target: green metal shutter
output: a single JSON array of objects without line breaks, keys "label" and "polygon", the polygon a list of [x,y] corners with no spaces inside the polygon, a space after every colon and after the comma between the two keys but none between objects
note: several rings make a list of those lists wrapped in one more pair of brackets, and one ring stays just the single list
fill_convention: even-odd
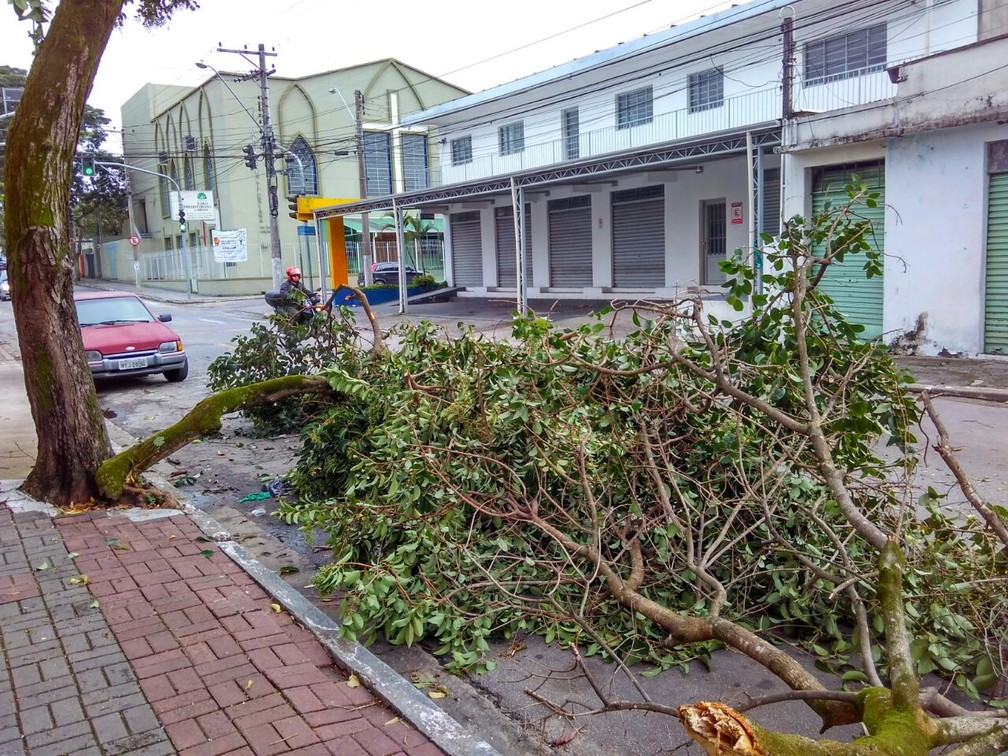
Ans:
[{"label": "green metal shutter", "polygon": [[763,218],[760,223],[760,231],[776,236],[780,234],[781,229],[780,216],[781,209],[780,204],[780,170],[776,168],[765,170],[764,176]]},{"label": "green metal shutter", "polygon": [[592,237],[590,195],[550,201],[548,213],[549,223],[549,242],[550,286],[556,288],[582,288],[593,286]]},{"label": "green metal shutter", "polygon": [[[865,258],[861,253],[849,257],[842,263],[831,265],[820,284],[821,289],[832,297],[840,311],[851,322],[864,325],[863,338],[867,340],[880,337],[883,329],[883,305],[884,293],[882,276],[867,278],[864,270]],[[822,212],[827,202],[835,209],[844,206],[849,200],[844,188],[856,176],[872,190],[880,193],[876,208],[868,208],[862,205],[858,206],[858,214],[871,222],[873,233],[869,241],[879,252],[883,252],[885,200],[884,193],[884,163],[874,162],[853,166],[825,169],[816,176],[813,187],[813,214]],[[824,253],[825,245],[815,250],[817,254]]]},{"label": "green metal shutter", "polygon": [[483,277],[481,227],[479,211],[452,214],[450,218],[453,282],[455,286],[470,287],[483,287]]},{"label": "green metal shutter", "polygon": [[1008,173],[990,175],[989,187],[986,254],[985,321],[985,335],[984,352],[996,354],[1008,354]]}]

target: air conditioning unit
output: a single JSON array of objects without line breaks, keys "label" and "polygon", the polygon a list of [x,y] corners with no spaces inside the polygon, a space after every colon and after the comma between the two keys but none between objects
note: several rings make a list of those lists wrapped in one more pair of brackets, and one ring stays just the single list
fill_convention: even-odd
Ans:
[{"label": "air conditioning unit", "polygon": [[163,151],[158,153],[158,165],[167,165],[169,161],[168,153]]},{"label": "air conditioning unit", "polygon": [[184,138],[184,150],[187,152],[195,152],[197,148],[197,145],[195,137],[191,135],[189,135]]}]

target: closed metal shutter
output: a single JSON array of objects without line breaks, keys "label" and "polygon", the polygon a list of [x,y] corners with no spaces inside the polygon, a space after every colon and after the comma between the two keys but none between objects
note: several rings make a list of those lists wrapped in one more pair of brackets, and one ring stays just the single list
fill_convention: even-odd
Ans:
[{"label": "closed metal shutter", "polygon": [[991,174],[989,185],[986,256],[985,321],[984,351],[993,354],[1008,354],[1008,173]]},{"label": "closed metal shutter", "polygon": [[[851,322],[863,325],[862,339],[868,340],[881,336],[883,323],[883,300],[884,296],[882,275],[868,279],[864,270],[865,259],[863,253],[847,257],[843,263],[830,265],[820,284],[821,289],[833,299],[841,313]],[[813,214],[823,212],[827,202],[835,209],[844,206],[849,200],[844,187],[852,181],[855,175],[873,191],[880,191],[876,208],[869,208],[859,204],[857,213],[872,223],[872,234],[868,240],[879,252],[883,252],[885,199],[884,194],[884,162],[873,162],[864,164],[825,169],[816,176],[813,187]],[[825,244],[814,249],[818,255],[825,252]]]},{"label": "closed metal shutter", "polygon": [[454,285],[465,287],[483,287],[483,278],[482,248],[480,216],[480,211],[450,214],[452,268]]},{"label": "closed metal shutter", "polygon": [[766,169],[764,177],[763,217],[760,223],[760,231],[776,236],[780,234],[781,227],[780,220],[780,193],[781,189],[780,182],[780,169]]},{"label": "closed metal shutter", "polygon": [[614,286],[621,287],[654,288],[665,285],[664,186],[659,185],[612,193],[613,266]]},{"label": "closed metal shutter", "polygon": [[[517,288],[515,229],[512,207],[501,207],[495,209],[496,243],[496,250],[498,274],[498,286],[502,288]],[[526,271],[526,286],[532,286],[533,282],[530,235],[531,237],[531,205],[525,204],[525,216],[526,232],[524,242],[525,265]]]},{"label": "closed metal shutter", "polygon": [[549,238],[550,286],[580,288],[593,286],[591,207],[590,195],[549,201]]}]

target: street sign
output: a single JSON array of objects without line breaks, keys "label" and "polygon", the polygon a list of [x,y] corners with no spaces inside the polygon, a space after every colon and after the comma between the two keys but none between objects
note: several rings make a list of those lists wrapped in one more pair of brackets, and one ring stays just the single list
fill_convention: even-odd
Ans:
[{"label": "street sign", "polygon": [[140,238],[134,234],[129,237],[129,242],[132,246],[137,247],[140,243]]},{"label": "street sign", "polygon": [[[211,222],[215,221],[214,195],[212,191],[192,190],[181,192],[182,207],[188,221],[202,221]],[[171,191],[169,196],[171,215],[177,217],[179,212],[179,192]]]}]

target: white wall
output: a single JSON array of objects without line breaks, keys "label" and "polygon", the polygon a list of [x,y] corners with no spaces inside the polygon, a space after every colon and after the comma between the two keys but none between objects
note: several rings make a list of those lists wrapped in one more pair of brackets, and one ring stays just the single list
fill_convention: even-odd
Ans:
[{"label": "white wall", "polygon": [[920,314],[928,316],[922,352],[933,355],[941,351],[976,353],[983,352],[985,261],[985,226],[987,194],[986,142],[1008,138],[1008,127],[991,125],[951,129],[890,141],[886,169],[886,253],[884,330],[900,333],[913,329]]}]

